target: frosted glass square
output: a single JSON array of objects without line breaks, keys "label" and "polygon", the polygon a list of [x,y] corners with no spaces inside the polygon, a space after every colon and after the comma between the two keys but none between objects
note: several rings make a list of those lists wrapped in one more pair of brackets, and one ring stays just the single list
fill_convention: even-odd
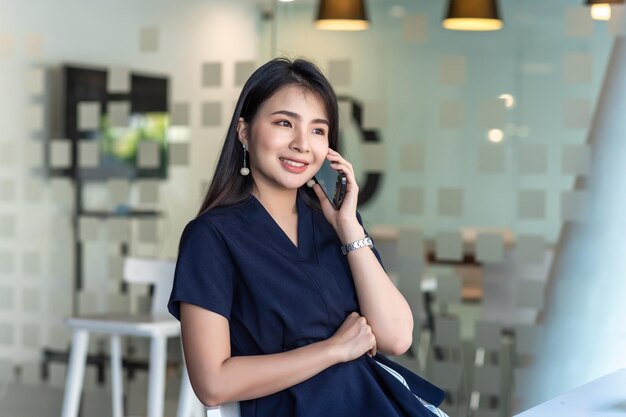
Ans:
[{"label": "frosted glass square", "polygon": [[459,100],[445,100],[440,103],[439,126],[440,128],[459,129],[464,126],[464,103]]},{"label": "frosted glass square", "polygon": [[428,28],[428,16],[423,14],[407,14],[403,17],[402,26],[403,39],[408,42],[423,43],[429,41]]},{"label": "frosted glass square", "polygon": [[460,347],[461,343],[460,324],[459,319],[454,318],[435,317],[435,329],[436,329],[434,341],[435,346],[455,348]]},{"label": "frosted glass square", "polygon": [[562,152],[562,173],[568,175],[588,175],[590,171],[591,153],[590,147],[587,145],[564,145]]},{"label": "frosted glass square", "polygon": [[400,145],[400,161],[399,165],[400,171],[409,172],[420,172],[424,170],[425,152],[425,146],[420,143],[412,143],[408,144],[404,144]]},{"label": "frosted glass square", "polygon": [[474,367],[474,390],[485,395],[489,395],[500,396],[502,386],[501,375],[501,371],[500,367],[492,366],[483,366],[479,367]]},{"label": "frosted glass square", "polygon": [[519,147],[518,162],[519,169],[522,174],[545,174],[547,171],[547,146],[542,144],[524,144]]},{"label": "frosted glass square", "polygon": [[567,84],[583,84],[592,82],[592,77],[593,63],[591,54],[572,53],[564,55],[564,79]]},{"label": "frosted glass square", "polygon": [[523,279],[517,282],[517,287],[515,292],[516,296],[516,305],[520,308],[528,308],[536,310],[541,310],[544,306],[544,282],[537,280]]},{"label": "frosted glass square", "polygon": [[67,207],[68,207],[74,204],[73,197],[74,197],[73,190],[73,184],[67,179],[54,178],[49,181],[50,193],[54,202],[62,204]]},{"label": "frosted glass square", "polygon": [[235,63],[235,76],[234,78],[235,82],[235,86],[240,87],[244,85],[248,78],[249,78],[256,68],[256,63],[253,61],[241,61]]},{"label": "frosted glass square", "polygon": [[37,103],[35,104],[27,104],[27,125],[28,129],[37,132],[44,130],[44,109],[42,104]]},{"label": "frosted glass square", "polygon": [[518,192],[518,216],[523,219],[541,219],[545,217],[546,203],[546,195],[544,190],[522,190]]},{"label": "frosted glass square", "polygon": [[13,345],[15,341],[14,324],[10,322],[0,321],[0,346],[9,347]]},{"label": "frosted glass square", "polygon": [[591,103],[590,99],[568,99],[564,101],[563,110],[563,127],[570,129],[585,129],[589,127],[591,119]]},{"label": "frosted glass square", "polygon": [[476,258],[479,262],[492,263],[501,263],[504,259],[504,244],[502,236],[499,234],[495,234],[479,233],[476,240]]},{"label": "frosted glass square", "polygon": [[158,203],[159,191],[159,182],[154,180],[144,180],[138,183],[139,197],[139,202],[142,204],[154,204]]},{"label": "frosted glass square", "polygon": [[144,140],[139,143],[138,164],[139,168],[148,169],[154,169],[160,167],[160,159],[159,144],[152,141]]},{"label": "frosted glass square", "polygon": [[79,239],[82,241],[89,241],[98,240],[100,236],[101,222],[97,219],[89,217],[80,217],[79,222]]},{"label": "frosted glass square", "polygon": [[463,190],[459,188],[443,188],[438,191],[438,211],[439,215],[446,216],[461,216],[463,213]]},{"label": "frosted glass square", "polygon": [[0,167],[5,167],[14,166],[16,163],[16,147],[15,143],[9,142],[0,142]]},{"label": "frosted glass square", "polygon": [[159,29],[156,27],[145,27],[140,29],[139,36],[139,52],[157,52],[159,48]]},{"label": "frosted glass square", "polygon": [[204,127],[219,126],[221,125],[222,115],[222,104],[219,102],[203,102],[202,105],[202,124]]},{"label": "frosted glass square", "polygon": [[139,242],[146,243],[153,243],[157,241],[157,221],[153,219],[140,219],[137,221],[138,225],[138,238]]},{"label": "frosted glass square", "polygon": [[78,305],[79,313],[85,315],[98,313],[98,297],[96,293],[87,291],[80,291],[78,294]]},{"label": "frosted glass square", "polygon": [[399,232],[398,243],[398,257],[410,259],[420,258],[420,259],[424,257],[424,246],[422,233],[418,230],[415,229],[401,228]]},{"label": "frosted glass square", "polygon": [[563,191],[561,195],[561,215],[563,221],[580,222],[586,220],[588,213],[588,207],[589,195],[587,191]]},{"label": "frosted glass square", "polygon": [[26,35],[26,53],[28,57],[35,58],[41,57],[43,50],[43,44],[44,42],[42,33],[34,32]]},{"label": "frosted glass square", "polygon": [[107,73],[107,89],[108,93],[129,93],[131,88],[131,75],[129,69],[124,67],[110,67]]},{"label": "frosted glass square", "polygon": [[22,325],[22,346],[29,349],[38,349],[41,345],[41,340],[40,336],[42,332],[40,326],[34,323],[30,323]]},{"label": "frosted glass square", "polygon": [[505,169],[505,148],[498,144],[481,144],[479,150],[478,172],[483,173],[502,173]]},{"label": "frosted glass square", "polygon": [[11,286],[0,286],[0,312],[4,312],[13,310],[14,306],[14,302],[15,294],[14,288]]},{"label": "frosted glass square", "polygon": [[117,218],[112,218],[107,221],[107,227],[108,239],[114,241],[123,241],[128,242],[130,239],[130,230],[131,228],[129,219]]},{"label": "frosted glass square", "polygon": [[41,290],[37,288],[26,288],[21,291],[21,307],[23,311],[30,313],[35,313],[40,311],[41,301]]},{"label": "frosted glass square", "polygon": [[[9,275],[14,273],[15,267],[15,256],[13,252],[5,251],[0,249],[0,275]],[[0,216],[0,238],[2,235],[2,229],[4,228],[3,224],[3,216]]]},{"label": "frosted glass square", "polygon": [[460,277],[452,275],[439,275],[437,278],[437,286],[435,298],[438,303],[453,304],[461,304],[461,293],[462,285]]},{"label": "frosted glass square", "polygon": [[16,196],[16,184],[14,179],[8,178],[2,178],[0,181],[0,202],[7,203],[11,202],[15,202]]},{"label": "frosted glass square", "polygon": [[28,250],[23,253],[22,257],[23,267],[22,269],[25,275],[34,276],[38,276],[41,272],[41,256],[39,252]]},{"label": "frosted glass square", "polygon": [[189,109],[189,103],[185,102],[179,102],[171,104],[171,115],[170,122],[172,126],[190,126]]},{"label": "frosted glass square", "polygon": [[99,128],[101,107],[99,102],[78,102],[78,130],[95,130]]},{"label": "frosted glass square", "polygon": [[578,38],[591,37],[593,33],[593,21],[590,15],[589,7],[582,6],[570,7],[566,7],[565,22],[565,33],[566,37]]},{"label": "frosted glass square", "polygon": [[475,323],[475,336],[474,338],[476,346],[491,350],[499,351],[502,343],[502,339],[503,325],[499,323],[480,320]]},{"label": "frosted glass square", "polygon": [[620,4],[611,4],[611,17],[608,23],[608,33],[612,36],[621,36],[626,35],[626,31],[625,18],[626,17],[624,5]]},{"label": "frosted glass square", "polygon": [[62,317],[67,315],[71,313],[72,305],[72,296],[71,291],[65,290],[52,290],[47,293],[47,298],[48,302],[47,309],[47,313],[58,317]]},{"label": "frosted glass square", "polygon": [[383,172],[386,170],[387,152],[386,144],[381,143],[373,143],[369,142],[361,145],[362,153],[362,161],[364,169],[370,172]]},{"label": "frosted glass square", "polygon": [[44,94],[45,90],[45,72],[43,68],[29,68],[26,73],[26,90],[27,94],[34,96],[40,96]]},{"label": "frosted glass square", "polygon": [[15,44],[15,40],[13,35],[8,33],[0,33],[0,58],[8,59],[14,56],[15,49],[14,44]]},{"label": "frosted glass square", "polygon": [[109,102],[107,106],[110,126],[115,127],[128,127],[129,123],[130,108],[130,102]]},{"label": "frosted glass square", "polygon": [[519,235],[517,242],[517,249],[516,249],[518,261],[529,263],[540,263],[544,261],[546,245],[544,237],[539,235]]},{"label": "frosted glass square", "polygon": [[0,216],[0,238],[11,239],[16,237],[16,225],[17,219],[14,215],[4,214]]},{"label": "frosted glass square", "polygon": [[89,140],[80,140],[78,143],[78,159],[80,168],[94,168],[99,166],[100,155],[100,151],[98,142]]},{"label": "frosted glass square", "polygon": [[128,205],[129,195],[129,190],[130,186],[129,181],[121,179],[117,179],[113,180],[109,180],[107,184],[108,188],[108,192],[109,196],[108,201],[110,207],[114,208],[120,205]]},{"label": "frosted glass square", "polygon": [[461,234],[458,232],[442,232],[437,235],[435,245],[435,253],[436,259],[441,260],[459,261],[463,259],[463,243]]},{"label": "frosted glass square", "polygon": [[352,105],[349,101],[339,100],[338,103],[339,122],[342,129],[349,125],[352,121]]},{"label": "frosted glass square", "polygon": [[424,201],[424,192],[422,188],[416,187],[399,187],[399,213],[407,215],[418,215],[423,213]]},{"label": "frosted glass square", "polygon": [[387,126],[387,108],[384,102],[380,101],[370,101],[364,103],[363,110],[363,128],[367,130],[377,129],[381,129]]},{"label": "frosted glass square", "polygon": [[72,143],[68,140],[62,139],[57,140],[52,140],[50,143],[50,167],[58,169],[65,169],[71,167],[71,153]]},{"label": "frosted glass square", "polygon": [[124,258],[121,256],[109,256],[109,275],[111,279],[115,282],[123,282]]},{"label": "frosted glass square", "polygon": [[33,141],[28,141],[25,146],[26,150],[24,155],[24,159],[25,165],[29,168],[42,168],[44,165],[44,148],[42,143]]},{"label": "frosted glass square", "polygon": [[[432,361],[432,381],[436,386],[449,392],[457,393],[462,382],[463,369],[461,363],[451,362]],[[443,404],[439,407],[445,412],[444,408],[447,404]],[[447,414],[454,415],[449,410]]]},{"label": "frosted glass square", "polygon": [[28,202],[39,202],[44,197],[46,190],[45,184],[43,180],[36,178],[32,178],[24,181],[24,200]]},{"label": "frosted glass square", "polygon": [[463,56],[452,55],[448,56],[443,56],[440,61],[440,84],[447,86],[457,86],[464,85],[466,81],[466,58]]},{"label": "frosted glass square", "polygon": [[340,59],[338,60],[330,60],[328,64],[328,76],[330,81],[334,87],[341,86],[349,86],[351,83],[351,61],[347,59]]},{"label": "frosted glass square", "polygon": [[169,145],[169,166],[189,166],[189,143],[173,143]]},{"label": "frosted glass square", "polygon": [[222,85],[222,64],[219,62],[206,62],[202,64],[202,87],[218,87]]},{"label": "frosted glass square", "polygon": [[485,129],[499,128],[505,125],[506,121],[506,108],[504,100],[498,99],[483,101],[480,106],[480,126]]}]

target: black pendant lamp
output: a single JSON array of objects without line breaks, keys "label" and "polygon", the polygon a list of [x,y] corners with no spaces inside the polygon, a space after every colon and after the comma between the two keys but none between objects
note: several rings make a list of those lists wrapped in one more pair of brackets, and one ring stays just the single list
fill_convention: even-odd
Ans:
[{"label": "black pendant lamp", "polygon": [[320,0],[317,18],[315,22],[315,27],[319,29],[328,30],[353,31],[364,30],[368,29],[369,23],[364,0]]},{"label": "black pendant lamp", "polygon": [[586,5],[591,6],[591,15],[594,20],[609,20],[611,17],[611,5],[622,4],[624,3],[624,0],[586,0]]},{"label": "black pendant lamp", "polygon": [[497,0],[449,0],[449,4],[447,14],[442,23],[442,25],[445,29],[467,31],[492,31],[501,29],[504,25],[498,11]]}]

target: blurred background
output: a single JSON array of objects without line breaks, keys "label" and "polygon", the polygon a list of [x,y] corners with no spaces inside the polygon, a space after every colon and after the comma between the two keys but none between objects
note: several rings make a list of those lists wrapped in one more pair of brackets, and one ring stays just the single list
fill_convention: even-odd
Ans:
[{"label": "blurred background", "polygon": [[[416,323],[412,350],[394,359],[447,390],[448,396],[442,407],[451,416],[509,416],[626,366],[625,279],[626,125],[626,49],[623,5],[618,0],[590,11],[593,1],[573,0],[441,0],[366,0],[361,30],[328,30],[318,21],[323,10],[334,27],[332,9],[348,1],[194,0],[65,0],[0,0],[0,415],[4,417],[59,416],[62,406],[71,336],[65,317],[101,313],[137,314],[150,312],[154,291],[149,284],[129,284],[122,279],[125,256],[175,259],[181,230],[197,212],[211,177],[240,88],[254,69],[275,56],[304,57],[316,63],[330,79],[340,99],[341,153],[354,164],[361,190],[359,209],[392,278],[412,305]],[[81,409],[82,416],[111,416],[108,338],[94,335],[89,340]],[[145,416],[150,341],[129,337],[123,339],[125,413]],[[168,341],[164,416],[176,414],[181,367],[180,341]]]}]

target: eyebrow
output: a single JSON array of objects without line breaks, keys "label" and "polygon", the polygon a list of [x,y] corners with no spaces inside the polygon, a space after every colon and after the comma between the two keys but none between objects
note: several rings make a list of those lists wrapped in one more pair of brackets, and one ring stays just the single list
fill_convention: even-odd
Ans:
[{"label": "eyebrow", "polygon": [[[302,120],[302,117],[298,114],[294,112],[286,110],[279,110],[272,113],[270,114],[272,115],[281,114],[294,118],[298,120]],[[312,119],[312,123],[317,124],[325,124],[330,127],[330,123],[325,119],[318,118],[313,120]]]}]

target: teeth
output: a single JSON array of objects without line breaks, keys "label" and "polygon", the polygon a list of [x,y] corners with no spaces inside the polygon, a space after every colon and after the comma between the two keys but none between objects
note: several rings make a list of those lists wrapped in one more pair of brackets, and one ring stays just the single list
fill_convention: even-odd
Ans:
[{"label": "teeth", "polygon": [[282,159],[282,161],[289,165],[296,167],[301,167],[305,165],[305,164],[293,161],[286,159]]}]

